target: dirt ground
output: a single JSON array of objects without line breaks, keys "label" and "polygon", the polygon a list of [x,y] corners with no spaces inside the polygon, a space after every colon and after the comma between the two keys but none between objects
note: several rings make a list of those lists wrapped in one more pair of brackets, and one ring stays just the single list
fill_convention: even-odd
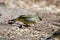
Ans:
[{"label": "dirt ground", "polygon": [[[0,0],[0,40],[47,40],[48,37],[52,36],[52,34],[60,28],[60,7],[59,9],[60,5],[59,6],[60,2],[59,0],[52,0],[54,1],[50,0],[31,0],[33,1],[29,0],[24,0],[26,1],[22,0]],[[20,16],[21,15],[38,15],[36,16],[41,17],[42,20],[37,23],[33,26],[29,27],[31,28],[26,27],[20,28],[16,25],[18,24],[14,24],[12,25],[8,24],[8,20],[14,19]],[[60,40],[60,39],[56,38],[52,38],[52,39],[49,40]],[[32,24],[31,23],[31,25],[32,25]]]}]

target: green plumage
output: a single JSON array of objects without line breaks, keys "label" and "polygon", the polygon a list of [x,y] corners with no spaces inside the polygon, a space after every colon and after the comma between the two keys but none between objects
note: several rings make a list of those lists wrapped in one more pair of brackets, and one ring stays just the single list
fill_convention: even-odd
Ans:
[{"label": "green plumage", "polygon": [[33,24],[38,22],[39,21],[39,17],[35,15],[23,15],[19,16],[17,19],[16,17],[16,21],[20,21],[26,24]]}]

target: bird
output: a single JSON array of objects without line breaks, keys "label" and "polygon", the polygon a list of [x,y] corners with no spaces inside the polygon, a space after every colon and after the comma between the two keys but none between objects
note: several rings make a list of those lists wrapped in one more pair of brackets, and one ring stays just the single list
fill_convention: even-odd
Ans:
[{"label": "bird", "polygon": [[26,25],[23,26],[30,26],[27,24],[34,24],[43,19],[41,19],[41,18],[36,15],[21,15],[15,19],[10,20],[9,19],[8,24],[14,24],[17,20],[18,22],[22,22]]}]

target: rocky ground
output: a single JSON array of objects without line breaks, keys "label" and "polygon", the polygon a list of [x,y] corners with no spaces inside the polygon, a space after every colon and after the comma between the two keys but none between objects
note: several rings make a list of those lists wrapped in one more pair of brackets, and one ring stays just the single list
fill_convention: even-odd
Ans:
[{"label": "rocky ground", "polygon": [[[59,9],[60,4],[59,6],[60,3],[59,0],[53,0],[55,1],[49,0],[42,0],[44,1],[40,0],[31,0],[33,1],[29,0],[24,0],[26,1],[22,0],[0,0],[0,40],[48,40],[46,38],[50,37],[52,34],[60,28],[60,7]],[[40,21],[33,26],[29,28],[25,27],[27,28],[20,28],[16,25],[11,25],[7,23],[9,19],[10,20],[18,17],[21,15],[36,15],[40,17],[41,17],[42,21]],[[54,38],[52,39],[49,40],[60,40],[60,39],[56,38]],[[58,2],[59,2],[59,3],[58,3]]]}]

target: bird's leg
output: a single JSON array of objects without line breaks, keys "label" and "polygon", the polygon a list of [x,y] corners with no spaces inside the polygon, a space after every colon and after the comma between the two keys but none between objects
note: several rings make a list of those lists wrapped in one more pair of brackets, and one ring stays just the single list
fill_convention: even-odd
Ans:
[{"label": "bird's leg", "polygon": [[23,25],[20,25],[19,28],[22,28]]},{"label": "bird's leg", "polygon": [[28,27],[32,27],[30,25],[26,24],[22,26]]},{"label": "bird's leg", "polygon": [[22,24],[16,23],[20,29],[21,28],[24,28],[22,26],[24,25]]}]

